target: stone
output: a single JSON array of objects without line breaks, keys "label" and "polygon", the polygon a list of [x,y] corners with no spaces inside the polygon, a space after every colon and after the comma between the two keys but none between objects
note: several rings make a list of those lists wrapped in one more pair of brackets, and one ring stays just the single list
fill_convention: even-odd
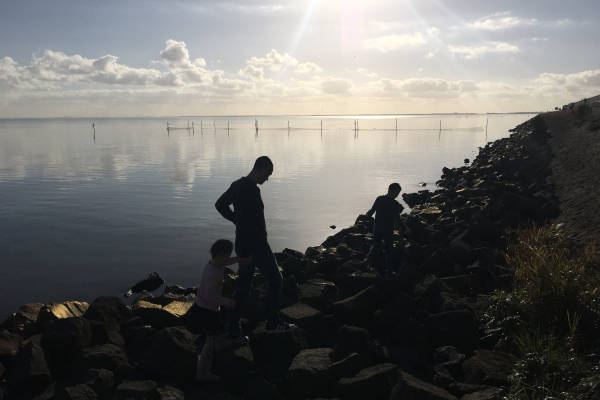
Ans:
[{"label": "stone", "polygon": [[229,346],[218,351],[217,350],[213,363],[213,370],[218,376],[229,378],[236,378],[236,380],[244,379],[253,374],[256,370],[252,351],[248,345],[244,346],[233,347]]},{"label": "stone", "polygon": [[103,296],[95,299],[89,306],[84,315],[89,321],[97,321],[101,323],[111,330],[119,331],[120,325],[130,317],[130,311],[119,297],[113,296]]},{"label": "stone", "polygon": [[151,380],[140,380],[138,381],[123,381],[117,386],[116,393],[116,398],[120,400],[160,400],[157,383]]},{"label": "stone", "polygon": [[109,395],[112,391],[115,385],[115,380],[113,372],[107,369],[101,368],[91,368],[86,372],[84,380],[86,384],[96,392],[100,397],[104,397]]},{"label": "stone", "polygon": [[83,370],[94,369],[106,369],[114,372],[119,377],[127,377],[133,372],[133,368],[130,363],[127,354],[124,349],[113,344],[104,344],[90,347],[84,350],[82,354],[80,363]]},{"label": "stone", "polygon": [[512,371],[514,365],[516,361],[515,357],[509,354],[501,352],[494,352],[487,350],[480,349],[475,351],[474,355],[463,363],[462,367],[465,379],[465,382],[473,384],[484,384],[496,386],[508,385],[508,377]]},{"label": "stone", "polygon": [[22,339],[20,335],[16,334],[4,330],[0,332],[0,360],[4,360],[15,356],[19,352],[19,348],[21,344]]},{"label": "stone", "polygon": [[335,302],[333,306],[334,312],[341,320],[359,325],[364,323],[369,320],[376,308],[378,300],[378,289],[373,285],[372,285],[347,298]]},{"label": "stone", "polygon": [[434,345],[439,346],[449,345],[455,346],[468,353],[477,345],[478,338],[477,323],[473,311],[466,310],[461,310],[449,311],[433,314],[428,318],[427,323]]},{"label": "stone", "polygon": [[299,300],[311,306],[320,310],[328,310],[337,299],[339,292],[339,290],[334,283],[323,279],[314,278],[316,279],[309,279],[299,287]]},{"label": "stone", "polygon": [[314,328],[318,322],[321,316],[321,312],[318,310],[309,306],[309,305],[300,302],[294,304],[291,306],[280,310],[281,315],[287,320],[303,328],[308,329]]},{"label": "stone", "polygon": [[44,329],[41,339],[41,344],[44,349],[50,367],[53,373],[58,376],[67,376],[71,374],[72,365],[78,358],[83,350],[92,344],[92,332],[90,322],[85,318],[81,316],[77,317],[62,318],[50,321]]},{"label": "stone", "polygon": [[89,386],[85,384],[76,384],[78,385],[69,386],[62,388],[58,393],[58,398],[66,400],[95,400],[99,399],[98,394]]},{"label": "stone", "polygon": [[466,394],[462,396],[460,400],[497,400],[501,399],[504,392],[503,388],[494,387],[490,387],[490,388],[480,391],[472,393]]},{"label": "stone", "polygon": [[37,393],[47,386],[53,380],[45,357],[44,352],[40,345],[30,340],[24,344],[12,363],[10,369],[7,373],[8,382],[10,387],[23,388],[27,388],[33,393]]},{"label": "stone", "polygon": [[180,315],[171,312],[160,305],[143,300],[135,302],[132,308],[132,315],[141,317],[143,321],[152,326],[157,328],[161,328],[170,326],[174,326],[178,324]]},{"label": "stone", "polygon": [[396,364],[386,363],[382,363],[366,368],[360,371],[354,376],[341,378],[336,385],[336,391],[342,398],[351,400],[356,399],[388,399],[392,388],[396,380],[397,368]]},{"label": "stone", "polygon": [[335,362],[331,363],[329,370],[329,374],[336,379],[339,379],[343,377],[350,377],[355,375],[361,370],[367,367],[366,363],[364,358],[357,353],[351,353],[343,358]]},{"label": "stone", "polygon": [[3,378],[6,371],[6,369],[2,363],[0,361],[0,381]]},{"label": "stone", "polygon": [[284,398],[275,385],[269,382],[261,376],[254,376],[249,378],[246,387],[244,398],[244,400],[284,400]]},{"label": "stone", "polygon": [[40,308],[37,321],[41,324],[44,325],[52,321],[69,318],[82,317],[86,311],[89,305],[87,302],[73,301],[67,301],[59,303],[52,303],[45,305]]},{"label": "stone", "polygon": [[163,307],[163,309],[174,315],[178,318],[181,317],[186,314],[193,304],[193,302],[191,301],[175,301],[171,302],[167,305]]},{"label": "stone", "polygon": [[156,390],[158,391],[160,400],[183,400],[185,399],[185,395],[183,391],[175,387],[171,386],[163,386],[165,387],[160,387]]},{"label": "stone", "polygon": [[25,338],[27,338],[34,334],[39,333],[39,328],[37,324],[37,321],[40,310],[44,305],[43,303],[26,303],[28,304],[21,305],[18,310],[10,315],[7,319],[0,327],[0,329],[6,329],[11,332],[17,333]]},{"label": "stone", "polygon": [[330,348],[313,348],[300,351],[294,358],[287,373],[287,380],[290,387],[290,395],[300,398],[313,397],[327,393],[331,379],[328,373],[328,370],[333,360],[334,350]]},{"label": "stone", "polygon": [[409,374],[404,371],[400,371],[398,375],[398,380],[391,393],[390,400],[458,400],[455,396],[443,389],[423,381]]},{"label": "stone", "polygon": [[163,376],[193,379],[196,363],[196,336],[192,334],[183,327],[168,327],[162,329],[155,334],[151,344],[144,353],[140,361],[142,369],[151,373]]},{"label": "stone", "polygon": [[93,339],[92,340],[93,344],[98,345],[107,343],[111,343],[120,346],[125,346],[125,341],[122,335],[120,334],[118,326],[110,325],[106,325],[99,321],[93,320],[90,323],[92,334]]},{"label": "stone", "polygon": [[336,339],[335,350],[337,357],[343,357],[353,353],[357,353],[369,359],[374,355],[375,342],[368,330],[363,328],[347,325],[343,325],[336,333]]},{"label": "stone", "polygon": [[254,357],[256,362],[264,372],[267,378],[277,380],[283,378],[287,372],[294,358],[301,350],[309,347],[308,342],[307,334],[301,327],[287,332],[266,332],[263,321],[252,331],[251,338],[253,345]]}]

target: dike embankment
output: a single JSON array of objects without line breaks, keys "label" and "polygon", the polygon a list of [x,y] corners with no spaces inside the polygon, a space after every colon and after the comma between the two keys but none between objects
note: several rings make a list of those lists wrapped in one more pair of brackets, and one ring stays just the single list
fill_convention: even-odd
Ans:
[{"label": "dike embankment", "polygon": [[[193,288],[168,286],[157,296],[145,292],[127,307],[119,297],[99,297],[91,303],[72,301],[50,304],[25,304],[10,316],[0,327],[0,399],[199,399],[203,398],[240,399],[336,398],[341,399],[496,399],[506,391],[515,357],[503,351],[501,334],[481,322],[492,290],[510,285],[510,277],[503,268],[509,230],[532,222],[542,224],[558,218],[560,213],[575,226],[587,226],[568,210],[576,196],[571,196],[564,178],[551,174],[557,163],[553,153],[570,143],[556,135],[572,111],[540,115],[514,128],[510,137],[485,145],[470,165],[444,170],[436,190],[403,195],[412,212],[402,216],[404,228],[395,233],[396,245],[403,250],[396,279],[383,280],[360,263],[369,248],[373,221],[360,215],[355,224],[326,239],[320,246],[310,247],[304,253],[288,249],[276,255],[284,276],[282,314],[301,328],[291,333],[265,333],[261,306],[265,292],[261,277],[257,276],[245,313],[244,328],[250,339],[250,346],[219,349],[213,370],[223,378],[220,384],[203,385],[193,382],[197,346],[204,340],[185,329],[185,315],[193,300]],[[224,289],[231,294],[235,279],[228,276]]]}]

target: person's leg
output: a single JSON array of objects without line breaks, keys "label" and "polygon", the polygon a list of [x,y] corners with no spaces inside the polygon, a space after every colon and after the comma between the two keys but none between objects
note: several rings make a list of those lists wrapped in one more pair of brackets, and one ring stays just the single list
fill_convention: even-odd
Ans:
[{"label": "person's leg", "polygon": [[369,251],[365,257],[365,261],[369,263],[372,263],[374,259],[380,250],[380,246],[382,238],[380,234],[376,231],[374,231],[373,234],[372,244]]},{"label": "person's leg", "polygon": [[389,232],[384,235],[385,249],[386,253],[385,254],[385,264],[384,269],[388,271],[393,271],[393,264],[394,258],[393,260],[394,253],[393,255],[394,250],[393,243],[393,232]]},{"label": "person's leg", "polygon": [[219,378],[211,372],[214,355],[216,335],[209,332],[206,337],[204,344],[200,353],[197,360],[196,379],[205,381],[210,380],[215,380]]},{"label": "person's leg", "polygon": [[[233,298],[236,302],[235,306],[231,313],[231,321],[229,329],[229,337],[236,337],[241,335],[240,323],[241,313],[241,309],[247,297],[248,297],[255,268],[255,264],[254,260],[249,264],[239,264],[238,277],[236,281],[236,286]],[[246,256],[250,254],[249,251],[244,249],[236,239],[236,254],[239,255]]]},{"label": "person's leg", "polygon": [[278,268],[276,259],[268,243],[266,242],[259,245],[255,254],[256,264],[264,277],[267,287],[267,292],[265,300],[265,312],[268,323],[276,323],[278,319],[279,303],[280,294],[282,286],[282,276]]}]

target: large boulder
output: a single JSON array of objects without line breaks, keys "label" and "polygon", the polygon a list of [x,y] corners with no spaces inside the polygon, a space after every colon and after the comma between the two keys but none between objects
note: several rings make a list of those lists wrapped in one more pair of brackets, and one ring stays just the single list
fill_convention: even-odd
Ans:
[{"label": "large boulder", "polygon": [[120,347],[113,344],[104,344],[102,345],[93,346],[84,350],[82,354],[80,363],[82,370],[97,369],[106,369],[114,372],[120,378],[130,376],[133,372],[133,368],[130,363],[127,355],[123,348]]},{"label": "large boulder", "polygon": [[493,387],[489,387],[489,388],[479,391],[463,395],[460,400],[498,400],[503,398],[502,396],[504,392],[503,388]]},{"label": "large boulder", "polygon": [[113,296],[97,297],[89,306],[84,315],[89,321],[97,321],[111,330],[119,331],[121,324],[128,319],[130,315],[130,311],[119,297]]},{"label": "large boulder", "polygon": [[334,303],[334,314],[339,317],[341,321],[353,324],[362,325],[366,324],[371,317],[376,308],[378,300],[378,290],[373,284],[352,296],[345,298]]},{"label": "large boulder", "polygon": [[97,393],[101,398],[105,398],[109,396],[112,392],[114,388],[115,384],[115,380],[113,372],[107,369],[99,368],[101,369],[92,368],[87,371],[84,379],[85,383]]},{"label": "large boulder", "polygon": [[82,317],[86,311],[89,305],[87,302],[73,301],[67,301],[63,302],[46,304],[40,308],[37,321],[43,325],[56,320],[77,317]]},{"label": "large boulder", "polygon": [[389,363],[382,363],[366,368],[358,372],[355,376],[342,378],[338,382],[336,386],[336,391],[342,398],[351,400],[356,399],[371,399],[376,400],[389,398],[391,389],[396,381],[397,371],[397,365]]},{"label": "large boulder", "polygon": [[197,349],[196,346],[196,336],[192,334],[183,327],[168,327],[162,329],[156,333],[150,346],[146,351],[141,360],[141,367],[149,373],[160,376],[184,378],[192,378],[195,370]]},{"label": "large boulder", "polygon": [[100,397],[91,387],[86,384],[75,384],[77,385],[67,386],[62,388],[58,390],[57,397],[62,400],[98,400]]},{"label": "large boulder", "polygon": [[508,377],[512,371],[516,361],[515,357],[509,354],[501,352],[494,352],[487,350],[480,349],[475,351],[474,355],[465,361],[462,365],[465,381],[472,384],[484,384],[496,386],[508,385]]},{"label": "large boulder", "polygon": [[290,387],[290,396],[299,398],[314,397],[327,393],[331,382],[331,377],[327,372],[332,363],[334,350],[330,348],[314,348],[300,351],[293,360],[291,365],[288,371],[287,380]]},{"label": "large boulder", "polygon": [[90,346],[92,342],[92,332],[90,323],[85,317],[72,317],[53,320],[46,325],[41,340],[41,344],[44,349],[48,362],[53,373],[58,376],[69,376],[72,372],[72,365],[79,357],[84,349]]},{"label": "large boulder", "polygon": [[0,332],[0,360],[5,360],[9,358],[14,357],[18,353],[21,343],[22,339],[20,335],[16,334],[4,330]]},{"label": "large boulder", "polygon": [[337,380],[343,377],[350,377],[355,375],[361,370],[368,366],[366,361],[364,357],[357,353],[351,353],[346,356],[330,364],[329,371],[328,371],[331,376]]},{"label": "large boulder", "polygon": [[304,303],[299,302],[281,310],[280,312],[285,319],[305,329],[309,330],[317,328],[322,315],[320,311]]},{"label": "large boulder", "polygon": [[192,302],[184,302],[174,301],[163,307],[163,306],[143,300],[136,302],[132,307],[132,315],[141,317],[144,322],[156,328],[160,328],[179,325],[183,325],[183,321],[179,319],[188,311],[192,304]]},{"label": "large boulder", "polygon": [[423,381],[401,370],[398,375],[398,380],[396,385],[393,389],[390,398],[392,400],[456,400],[456,397],[443,389]]},{"label": "large boulder", "polygon": [[357,353],[366,358],[367,359],[371,359],[375,353],[375,341],[367,329],[349,325],[344,325],[336,332],[335,351],[338,358],[344,357],[352,353]]},{"label": "large boulder", "polygon": [[137,381],[123,381],[117,386],[116,393],[116,398],[120,400],[160,400],[160,395],[158,391],[158,386],[156,382],[151,380],[141,380]]},{"label": "large boulder", "polygon": [[18,310],[10,315],[7,319],[0,327],[0,329],[6,329],[11,332],[16,333],[26,338],[27,338],[34,334],[39,333],[39,328],[37,324],[37,321],[40,310],[44,305],[43,303],[29,303],[20,306]]},{"label": "large boulder", "polygon": [[248,345],[242,346],[219,345],[218,344],[213,366],[213,371],[218,375],[225,378],[233,378],[233,380],[243,380],[255,373],[256,369],[254,361],[254,357],[251,349]]},{"label": "large boulder", "polygon": [[474,313],[470,310],[463,309],[432,314],[429,318],[427,323],[434,345],[439,346],[443,346],[448,345],[455,346],[468,353],[477,345],[478,337],[477,324]]},{"label": "large boulder", "polygon": [[17,390],[26,390],[29,394],[34,394],[38,393],[46,387],[52,380],[52,378],[43,350],[39,344],[39,340],[30,340],[25,343],[12,363],[7,375],[9,386]]},{"label": "large boulder", "polygon": [[328,310],[338,298],[339,290],[334,283],[323,279],[315,278],[307,280],[307,281],[299,287],[299,300],[311,306],[320,310]]}]

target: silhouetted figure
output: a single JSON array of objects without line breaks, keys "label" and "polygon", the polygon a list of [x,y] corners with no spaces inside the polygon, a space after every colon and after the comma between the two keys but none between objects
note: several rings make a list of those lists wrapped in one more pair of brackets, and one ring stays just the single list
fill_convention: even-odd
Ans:
[{"label": "silhouetted figure", "polygon": [[383,268],[382,275],[388,277],[393,273],[392,269],[393,243],[393,233],[395,222],[399,220],[399,216],[403,209],[403,206],[395,200],[401,192],[401,186],[397,183],[393,183],[389,185],[387,194],[377,197],[372,207],[365,215],[372,217],[375,213],[375,222],[373,234],[373,243],[364,261],[366,263],[371,263],[373,259],[380,249],[382,240],[385,244],[385,263]]},{"label": "silhouetted figure", "polygon": [[142,292],[143,290],[151,292],[155,290],[161,286],[164,282],[157,272],[152,272],[143,280],[138,282],[129,289],[128,292],[123,295],[126,297],[128,297],[136,293]]},{"label": "silhouetted figure", "polygon": [[[262,156],[256,159],[253,169],[248,175],[233,182],[228,190],[222,194],[215,204],[216,208],[223,217],[235,224],[236,228],[235,251],[240,258],[252,257],[252,262],[245,264],[240,262],[239,271],[234,297],[236,304],[232,317],[229,336],[233,338],[241,336],[240,317],[240,310],[249,293],[253,274],[257,266],[266,280],[267,288],[267,294],[265,300],[265,308],[267,320],[266,329],[272,331],[283,331],[292,329],[296,326],[284,322],[279,315],[279,298],[282,285],[282,277],[271,249],[267,240],[267,234],[264,216],[264,207],[258,186],[266,182],[273,171],[273,162],[266,156]],[[233,210],[229,207],[233,204]]]}]

